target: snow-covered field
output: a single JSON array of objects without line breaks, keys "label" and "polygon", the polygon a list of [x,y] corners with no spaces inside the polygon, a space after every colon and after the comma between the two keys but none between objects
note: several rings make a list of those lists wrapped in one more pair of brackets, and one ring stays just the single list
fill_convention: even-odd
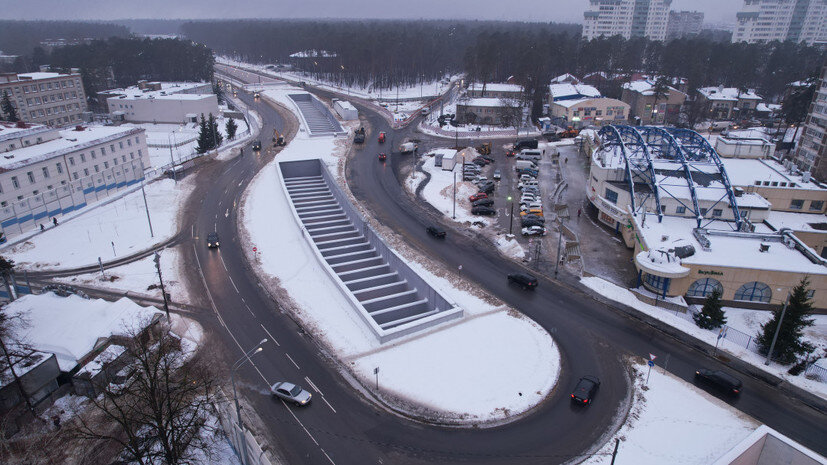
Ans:
[{"label": "snow-covered field", "polygon": [[[603,296],[634,308],[670,325],[687,334],[714,346],[717,341],[718,331],[701,329],[691,321],[678,316],[672,311],[647,304],[637,299],[633,293],[627,289],[616,285],[597,277],[581,278],[581,283]],[[809,379],[802,375],[794,376],[787,373],[788,367],[773,362],[768,366],[764,365],[765,357],[723,338],[718,345],[718,350],[727,352],[757,367],[811,392],[827,398],[827,383]],[[769,313],[750,310],[727,308],[726,313],[729,319],[728,324],[752,337],[759,332],[760,324],[769,318]],[[818,346],[824,347],[827,342],[827,315],[812,315],[817,324],[807,329],[805,337]]]},{"label": "snow-covered field", "polygon": [[[317,335],[356,376],[365,388],[375,389],[374,368],[379,368],[379,396],[394,407],[447,422],[475,423],[506,420],[528,410],[539,402],[551,391],[558,376],[559,354],[547,332],[520,314],[456,288],[453,282],[433,275],[426,267],[412,260],[408,264],[423,275],[438,290],[465,310],[466,317],[381,346],[330,279],[318,279],[326,274],[290,213],[289,201],[279,186],[277,167],[274,162],[259,173],[246,193],[242,204],[243,240],[255,244],[259,250],[258,272],[265,275],[265,281],[281,287],[292,301],[293,312]],[[347,138],[308,138],[301,132],[278,156],[279,161],[321,157],[337,178],[341,179],[344,155],[350,143]],[[277,101],[284,100],[285,90],[268,90],[265,95]],[[499,374],[495,379],[488,376],[493,370]]]},{"label": "snow-covered field", "polygon": [[191,177],[187,177],[177,183],[170,179],[161,179],[145,185],[146,196],[154,237],[151,235],[142,193],[140,189],[110,203],[87,209],[77,216],[62,222],[56,227],[51,227],[21,243],[3,250],[3,254],[24,268],[33,269],[63,269],[98,264],[98,256],[105,262],[149,248],[174,236],[177,230],[180,207],[194,186]]},{"label": "snow-covered field", "polygon": [[646,377],[648,369],[645,363],[635,364],[635,397],[632,408],[625,423],[610,441],[594,456],[584,463],[591,465],[610,464],[616,437],[621,439],[616,460],[616,465],[660,465],[664,464],[703,465],[710,464],[752,433],[760,424],[752,418],[701,390],[657,368],[653,369],[646,385]]}]

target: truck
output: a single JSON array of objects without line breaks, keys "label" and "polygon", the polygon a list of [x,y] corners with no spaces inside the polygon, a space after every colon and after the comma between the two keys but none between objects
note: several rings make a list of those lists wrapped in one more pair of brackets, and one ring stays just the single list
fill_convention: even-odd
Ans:
[{"label": "truck", "polygon": [[517,160],[515,163],[515,171],[522,169],[531,169],[536,170],[537,168],[535,164],[532,161],[528,160]]},{"label": "truck", "polygon": [[484,143],[477,147],[477,151],[482,155],[490,155],[492,146],[492,142],[486,142],[488,143]]},{"label": "truck", "polygon": [[360,143],[360,144],[365,142],[365,131],[364,127],[360,127],[359,129],[355,130],[354,137],[354,143]]},{"label": "truck", "polygon": [[418,149],[417,145],[413,142],[405,142],[400,145],[400,149],[399,149],[402,154],[407,154],[412,153]]}]

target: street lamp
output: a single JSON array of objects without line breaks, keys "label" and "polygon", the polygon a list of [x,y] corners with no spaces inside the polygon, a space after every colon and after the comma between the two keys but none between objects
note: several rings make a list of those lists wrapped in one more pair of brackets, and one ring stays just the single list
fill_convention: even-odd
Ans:
[{"label": "street lamp", "polygon": [[513,201],[513,197],[509,195],[507,199],[510,203],[510,218],[509,231],[509,235],[513,234],[512,233],[513,225],[513,209],[514,205]]},{"label": "street lamp", "polygon": [[269,340],[266,338],[260,341],[255,347],[246,353],[237,361],[236,361],[231,370],[231,380],[233,389],[233,393],[237,416],[238,425],[242,441],[242,448],[243,450],[241,455],[242,465],[249,465],[248,450],[243,424],[240,411],[240,407],[237,396],[236,386],[234,380],[235,371],[249,361],[251,356],[255,355],[263,350],[262,345]]},{"label": "street lamp", "polygon": [[785,314],[790,298],[790,294],[788,291],[785,301],[783,305],[781,314],[779,319],[777,325],[767,356],[766,360],[764,364],[769,366],[771,357],[774,351],[775,346],[783,321]]}]

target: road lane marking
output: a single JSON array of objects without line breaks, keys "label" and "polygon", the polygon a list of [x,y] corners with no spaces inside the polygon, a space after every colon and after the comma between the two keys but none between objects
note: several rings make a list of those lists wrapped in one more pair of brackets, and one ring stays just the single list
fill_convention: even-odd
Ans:
[{"label": "road lane marking", "polygon": [[308,430],[292,411],[292,410],[289,406],[284,400],[280,399],[283,404],[293,417],[299,424],[304,430],[314,443],[315,445],[319,446],[319,444]]},{"label": "road lane marking", "polygon": [[195,224],[191,225],[191,236],[192,238],[196,237],[194,235],[194,225]]},{"label": "road lane marking", "polygon": [[251,315],[255,318],[256,316],[248,305],[245,302],[245,306],[248,310]]},{"label": "road lane marking", "polygon": [[304,380],[305,379],[309,385],[321,395],[323,396],[323,394],[319,389],[312,381],[309,377],[305,376]]},{"label": "road lane marking", "polygon": [[227,275],[233,287],[235,288],[236,292],[240,294],[240,292],[236,286],[231,276]]},{"label": "road lane marking", "polygon": [[267,333],[270,338],[276,345],[280,347],[280,345],[276,339],[263,325],[264,324],[260,324],[260,325],[265,332]]},{"label": "road lane marking", "polygon": [[287,357],[294,365],[297,369],[301,369],[300,368],[288,353],[285,353],[285,354]]},{"label": "road lane marking", "polygon": [[228,273],[228,270],[222,256],[219,251],[219,257],[222,262],[222,264],[226,272],[227,271]]},{"label": "road lane marking", "polygon": [[320,449],[328,460],[332,463],[331,464],[335,465],[335,463],[328,455],[324,450],[325,449],[320,448]]},{"label": "road lane marking", "polygon": [[225,218],[228,217],[229,213],[229,209],[228,208],[225,212]]},{"label": "road lane marking", "polygon": [[337,413],[335,409],[332,406],[326,399],[323,395],[321,397],[322,399],[325,403],[334,413],[334,414]]}]

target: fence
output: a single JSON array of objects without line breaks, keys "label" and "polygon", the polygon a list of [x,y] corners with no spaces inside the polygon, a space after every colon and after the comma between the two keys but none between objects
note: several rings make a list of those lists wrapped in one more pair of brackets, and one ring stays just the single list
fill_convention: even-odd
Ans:
[{"label": "fence", "polygon": [[[245,428],[243,433],[239,427],[237,416],[232,404],[232,400],[225,395],[220,388],[218,391],[218,401],[214,405],[218,413],[219,421],[229,441],[240,461],[243,463],[242,453],[243,447],[243,443],[246,442],[247,450],[248,465],[274,465],[266,455],[266,453],[249,430]],[[246,441],[242,441],[242,435],[245,437]]]},{"label": "fence", "polygon": [[813,363],[805,370],[804,375],[808,378],[816,380],[827,384],[827,369]]}]

